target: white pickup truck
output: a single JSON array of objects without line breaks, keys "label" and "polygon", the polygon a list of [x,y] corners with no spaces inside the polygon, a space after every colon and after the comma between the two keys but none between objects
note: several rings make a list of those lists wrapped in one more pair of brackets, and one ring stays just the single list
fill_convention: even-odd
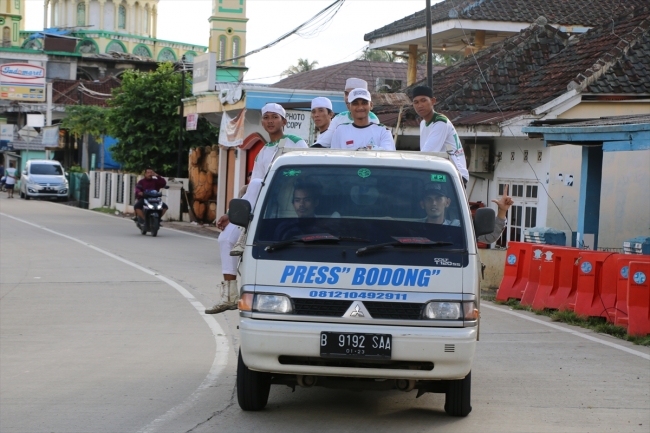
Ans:
[{"label": "white pickup truck", "polygon": [[267,174],[254,211],[246,200],[232,200],[229,212],[231,222],[247,228],[248,234],[241,267],[240,320],[241,343],[237,374],[238,403],[243,410],[262,410],[267,403],[271,385],[379,390],[392,390],[446,393],[445,411],[451,416],[466,416],[471,410],[470,397],[472,364],[479,332],[479,262],[475,236],[493,232],[494,210],[481,208],[473,220],[464,193],[462,181],[453,164],[443,157],[417,152],[343,151],[324,149],[284,149]]}]

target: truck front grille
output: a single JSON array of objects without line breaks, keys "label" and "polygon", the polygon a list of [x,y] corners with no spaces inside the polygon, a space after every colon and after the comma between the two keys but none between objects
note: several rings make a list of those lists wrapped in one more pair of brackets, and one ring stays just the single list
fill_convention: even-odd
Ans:
[{"label": "truck front grille", "polygon": [[363,301],[363,302],[373,318],[378,319],[416,320],[422,319],[422,310],[425,304],[417,303],[382,302]]},{"label": "truck front grille", "polygon": [[295,314],[300,315],[318,316],[341,317],[348,309],[353,301],[341,300],[317,299],[308,299],[294,298],[293,301],[294,302]]}]

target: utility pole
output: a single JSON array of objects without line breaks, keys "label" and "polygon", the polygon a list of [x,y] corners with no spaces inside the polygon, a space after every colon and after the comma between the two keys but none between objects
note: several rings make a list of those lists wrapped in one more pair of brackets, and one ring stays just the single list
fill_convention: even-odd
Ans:
[{"label": "utility pole", "polygon": [[181,177],[181,172],[183,145],[183,131],[185,127],[184,122],[184,107],[183,100],[185,93],[185,62],[186,58],[184,54],[181,59],[182,67],[181,75],[182,75],[181,91],[180,100],[179,118],[180,128],[179,132],[178,155],[177,172],[176,177],[179,178]]},{"label": "utility pole", "polygon": [[433,73],[432,50],[432,35],[431,0],[426,0],[426,33],[427,55],[427,85],[432,88],[433,79],[432,78]]},{"label": "utility pole", "polygon": [[[46,96],[47,100],[46,119],[46,126],[52,126],[52,118],[53,100],[52,102],[53,94],[53,85],[51,81],[46,84]],[[46,150],[46,159],[49,160],[50,158],[50,150]]]}]

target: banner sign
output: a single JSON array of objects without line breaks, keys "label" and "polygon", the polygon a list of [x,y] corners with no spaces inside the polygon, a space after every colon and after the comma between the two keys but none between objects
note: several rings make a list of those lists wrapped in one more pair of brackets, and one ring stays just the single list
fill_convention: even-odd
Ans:
[{"label": "banner sign", "polygon": [[15,124],[0,124],[0,140],[5,141],[12,142],[14,139]]},{"label": "banner sign", "polygon": [[310,142],[310,130],[312,119],[309,111],[301,110],[286,110],[286,116],[287,123],[284,129],[284,133],[298,136],[308,143]]},{"label": "banner sign", "polygon": [[44,127],[42,133],[42,143],[44,147],[49,147],[53,148],[55,147],[59,147],[59,125]]},{"label": "banner sign", "polygon": [[190,131],[193,130],[197,130],[198,118],[199,117],[197,113],[193,113],[195,114],[188,114],[186,118],[186,130]]},{"label": "banner sign", "polygon": [[226,111],[223,112],[218,143],[223,146],[230,147],[239,146],[243,144],[245,133],[244,122],[246,109],[243,109],[240,114],[234,118],[230,118]]},{"label": "banner sign", "polygon": [[45,69],[41,67],[29,64],[16,63],[0,64],[0,96],[2,99],[26,101],[39,102],[43,102],[46,100],[45,93],[45,84],[46,80]]},{"label": "banner sign", "polygon": [[217,63],[216,53],[207,53],[195,57],[193,64],[193,94],[195,95],[199,93],[213,91],[215,91]]}]

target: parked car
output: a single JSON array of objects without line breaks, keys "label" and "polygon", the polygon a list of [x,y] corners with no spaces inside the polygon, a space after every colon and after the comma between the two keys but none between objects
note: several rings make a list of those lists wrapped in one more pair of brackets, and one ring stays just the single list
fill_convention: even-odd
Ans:
[{"label": "parked car", "polygon": [[69,189],[68,182],[64,175],[64,171],[61,165],[58,161],[46,160],[31,160],[26,163],[20,181],[20,198],[27,199],[40,197],[47,198],[54,198],[63,201],[67,200]]}]

